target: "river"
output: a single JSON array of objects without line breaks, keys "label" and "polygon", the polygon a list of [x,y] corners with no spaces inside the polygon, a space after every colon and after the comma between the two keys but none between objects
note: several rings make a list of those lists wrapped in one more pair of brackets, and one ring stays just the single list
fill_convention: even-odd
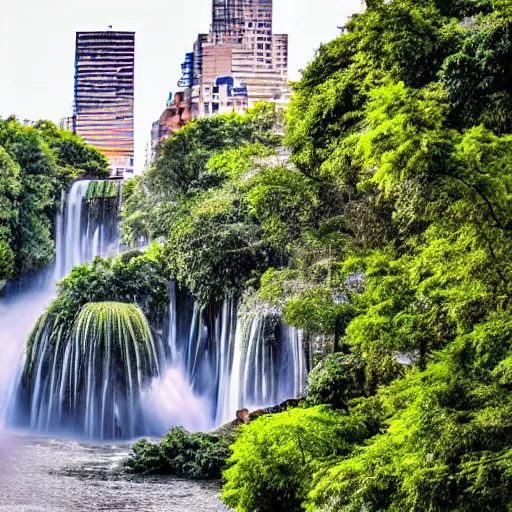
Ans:
[{"label": "river", "polygon": [[95,511],[178,512],[218,512],[230,510],[220,502],[220,484],[216,482],[196,482],[167,477],[141,477],[123,473],[120,463],[129,453],[129,445],[121,443],[95,445],[48,437],[35,437],[31,435],[1,433],[0,438],[0,512],[76,512]]}]

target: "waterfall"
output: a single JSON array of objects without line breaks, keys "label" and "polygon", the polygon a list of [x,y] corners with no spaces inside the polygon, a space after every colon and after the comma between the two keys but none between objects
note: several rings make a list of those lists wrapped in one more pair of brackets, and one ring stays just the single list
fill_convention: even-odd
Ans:
[{"label": "waterfall", "polygon": [[155,341],[143,312],[136,305],[120,303],[92,303],[84,306],[70,327],[58,317],[48,314],[41,317],[28,343],[26,360],[16,410],[26,411],[29,417],[20,423],[30,424],[31,429],[41,432],[63,431],[93,439],[133,438],[146,433],[147,429],[140,402],[144,390],[152,379],[160,375],[160,364]]},{"label": "waterfall", "polygon": [[118,250],[117,207],[113,213],[109,207],[108,203],[97,209],[93,209],[86,199],[87,191],[92,181],[88,180],[83,180],[74,183],[69,190],[65,204],[64,214],[58,213],[56,225],[56,258],[54,275],[56,280],[60,279],[70,273],[73,267],[78,266],[90,261],[97,256],[107,256],[116,254]]},{"label": "waterfall", "polygon": [[[118,198],[113,194],[104,197],[93,193],[108,188],[89,181],[78,181],[70,188],[56,221],[56,264],[30,279],[31,287],[19,289],[0,301],[0,342],[9,362],[1,370],[0,377],[9,376],[0,382],[0,419],[12,426],[28,427],[39,432],[61,432],[91,439],[131,438],[142,435],[163,435],[170,427],[180,425],[191,430],[210,429],[235,419],[236,411],[242,408],[257,409],[277,405],[287,399],[300,397],[304,388],[308,369],[302,332],[283,324],[279,316],[241,310],[238,300],[231,298],[216,306],[201,308],[177,283],[168,283],[169,306],[167,320],[150,326],[141,310],[135,304],[103,303],[85,305],[74,318],[62,318],[54,312],[43,313],[56,293],[55,281],[67,275],[74,266],[83,264],[98,256],[114,255],[118,250],[117,218]],[[25,361],[21,368],[16,363],[27,340]],[[11,368],[19,368],[16,377]]]},{"label": "waterfall", "polygon": [[172,282],[169,287],[169,311],[168,344],[171,356],[170,364],[179,370],[196,394],[205,399],[210,406],[203,408],[205,416],[209,413],[210,425],[218,426],[234,419],[237,411],[242,408],[257,409],[276,405],[290,398],[299,398],[304,390],[308,371],[302,331],[283,324],[279,317],[239,312],[236,300],[227,300],[214,312],[203,310],[193,303],[184,291],[179,291]]},{"label": "waterfall", "polygon": [[5,423],[7,406],[12,402],[11,397],[18,385],[21,376],[20,365],[24,346],[37,320],[44,312],[56,294],[56,281],[64,277],[71,269],[73,265],[80,265],[92,260],[95,256],[114,254],[117,250],[117,210],[99,208],[94,216],[85,199],[90,180],[74,182],[63,200],[55,222],[55,240],[56,258],[54,263],[48,267],[7,284],[5,296],[0,297],[0,347],[2,354],[0,361],[0,427]]},{"label": "waterfall", "polygon": [[258,314],[241,314],[238,319],[234,361],[230,381],[230,399],[221,411],[224,422],[231,418],[236,410],[242,408],[257,409],[279,404],[288,399],[301,397],[307,381],[307,368],[302,331],[284,324],[280,318]]}]

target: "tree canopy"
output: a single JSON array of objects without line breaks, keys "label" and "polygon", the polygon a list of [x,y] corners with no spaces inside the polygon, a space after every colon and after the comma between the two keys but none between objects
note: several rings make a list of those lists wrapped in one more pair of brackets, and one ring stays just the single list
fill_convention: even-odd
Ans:
[{"label": "tree canopy", "polygon": [[23,125],[14,118],[9,118],[4,120],[0,119],[0,281],[8,278],[40,268],[52,260],[54,253],[53,226],[56,208],[60,203],[62,194],[73,180],[81,178],[108,178],[108,164],[104,156],[75,135],[58,129],[52,122],[40,121],[32,125]]}]

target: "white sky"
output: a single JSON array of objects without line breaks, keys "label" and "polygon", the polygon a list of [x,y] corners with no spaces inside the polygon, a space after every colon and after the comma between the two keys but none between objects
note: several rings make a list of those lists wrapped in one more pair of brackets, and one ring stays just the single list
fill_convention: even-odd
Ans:
[{"label": "white sky", "polygon": [[[198,33],[208,32],[211,16],[211,0],[0,0],[0,117],[14,114],[21,119],[49,119],[55,122],[72,113],[74,69],[75,32],[85,30],[107,30],[110,24],[116,30],[132,30],[136,32],[135,91],[135,118],[136,168],[140,170],[144,164],[145,146],[149,141],[152,122],[161,116],[169,91],[175,91],[185,53],[192,50],[192,45]],[[329,41],[339,34],[337,26],[343,24],[349,15],[360,10],[361,0],[274,0],[274,32],[290,34],[289,63],[290,80],[298,79],[300,71],[312,58],[320,43]]]}]

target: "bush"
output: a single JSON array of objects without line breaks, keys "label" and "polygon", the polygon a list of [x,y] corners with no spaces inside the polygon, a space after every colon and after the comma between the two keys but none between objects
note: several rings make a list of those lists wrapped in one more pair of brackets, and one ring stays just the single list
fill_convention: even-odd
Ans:
[{"label": "bush", "polygon": [[193,479],[219,479],[229,455],[230,438],[226,436],[202,433],[189,433],[180,427],[172,429],[160,444],[152,443],[144,439],[132,445],[133,454],[125,462],[125,466],[135,473],[150,474],[164,474]]},{"label": "bush", "polygon": [[365,374],[363,361],[356,355],[333,354],[328,356],[313,369],[308,378],[308,384],[306,392],[305,404],[311,406],[324,404],[328,404],[337,409],[346,409],[350,400],[365,394]]},{"label": "bush", "polygon": [[71,273],[59,283],[60,292],[57,298],[50,307],[50,313],[58,313],[66,317],[74,317],[80,308],[86,303],[112,301],[138,304],[151,321],[158,318],[167,310],[168,301],[167,292],[167,279],[159,265],[152,257],[152,247],[145,253],[139,256],[137,252],[131,252],[114,259],[110,258],[105,259],[97,258],[91,263],[74,268]]},{"label": "bush", "polygon": [[295,512],[301,510],[301,505],[306,498],[317,463],[338,453],[343,447],[339,439],[338,425],[340,418],[337,414],[322,407],[307,409],[292,409],[286,412],[269,416],[264,416],[241,428],[240,432],[232,447],[233,454],[229,460],[230,467],[223,472],[224,485],[222,498],[225,503],[240,512]]}]

